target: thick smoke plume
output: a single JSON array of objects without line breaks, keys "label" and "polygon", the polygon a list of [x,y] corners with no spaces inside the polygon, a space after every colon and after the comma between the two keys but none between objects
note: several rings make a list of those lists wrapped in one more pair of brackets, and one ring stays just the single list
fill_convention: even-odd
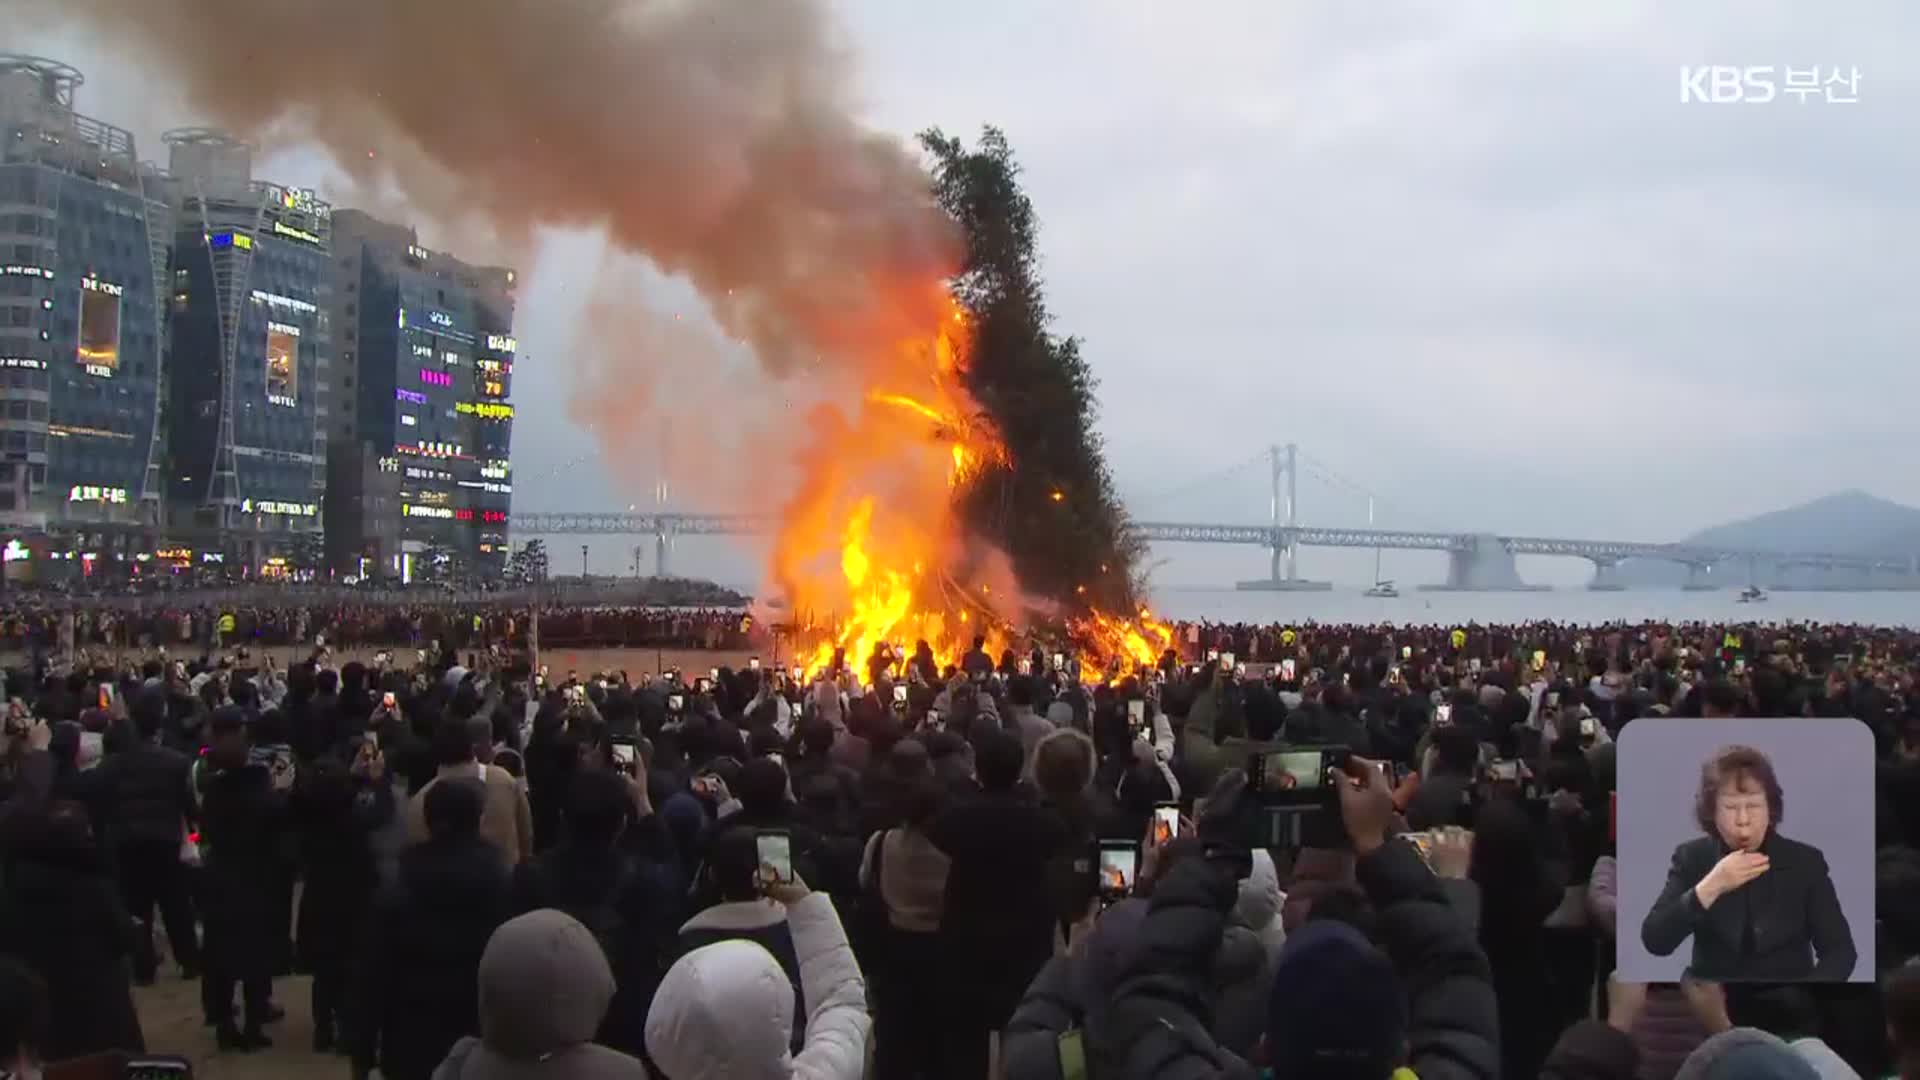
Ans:
[{"label": "thick smoke plume", "polygon": [[478,221],[511,242],[546,226],[604,227],[613,244],[695,284],[721,326],[778,375],[816,366],[846,369],[862,385],[884,380],[895,353],[874,346],[923,335],[946,313],[939,283],[958,261],[958,237],[929,194],[925,173],[898,140],[865,130],[853,117],[842,76],[850,69],[819,3],[803,0],[51,0],[51,18],[83,22],[91,31],[180,79],[195,110],[244,136],[290,134],[318,140],[367,191],[391,187],[421,215],[443,222]]}]

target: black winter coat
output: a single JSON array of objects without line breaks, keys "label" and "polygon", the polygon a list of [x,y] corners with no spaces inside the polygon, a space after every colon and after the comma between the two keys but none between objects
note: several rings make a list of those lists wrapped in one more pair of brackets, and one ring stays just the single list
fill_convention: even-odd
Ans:
[{"label": "black winter coat", "polygon": [[0,871],[0,950],[17,957],[41,976],[49,990],[50,1031],[41,1050],[47,1060],[57,1061],[113,1050],[143,1053],[145,1045],[133,1001],[129,960],[135,943],[136,927],[96,852],[90,850],[23,853]]},{"label": "black winter coat", "polygon": [[360,780],[342,791],[303,793],[294,800],[294,818],[299,834],[304,886],[299,907],[296,946],[303,971],[349,966],[379,882],[379,865],[372,846],[372,834],[392,821],[397,807],[388,778],[377,782]]},{"label": "black winter coat", "polygon": [[143,739],[123,752],[107,755],[96,772],[110,842],[117,847],[177,847],[182,841],[184,823],[195,814],[189,777],[193,759],[178,751]]},{"label": "black winter coat", "polygon": [[1657,956],[1671,955],[1689,936],[1693,941],[1689,976],[1714,981],[1846,981],[1858,962],[1857,952],[1824,855],[1817,847],[1770,832],[1759,849],[1770,859],[1770,868],[1751,882],[1720,897],[1711,909],[1702,909],[1692,890],[1730,850],[1718,837],[1698,837],[1675,848],[1666,885],[1642,924],[1642,940],[1648,951]]},{"label": "black winter coat", "polygon": [[497,850],[476,836],[429,841],[410,848],[401,855],[397,881],[376,898],[362,944],[359,994],[366,1021],[354,1034],[353,1058],[357,1067],[377,1065],[390,1080],[427,1080],[459,1038],[478,1034],[478,966],[491,934],[510,916],[510,880]]},{"label": "black winter coat", "polygon": [[1056,908],[1055,867],[1060,856],[1072,857],[1073,835],[1064,820],[1023,792],[984,793],[944,814],[928,831],[929,840],[951,859],[940,934],[954,1006],[963,1023],[1004,1027],[1031,981],[1051,957],[1060,913]]},{"label": "black winter coat", "polygon": [[[1199,1080],[1218,1077],[1250,1078],[1256,1075],[1246,1061],[1220,1047],[1210,1033],[1210,972],[1236,893],[1234,881],[1218,864],[1191,858],[1176,864],[1156,887],[1147,920],[1109,1012],[1107,1030],[1091,1034],[1106,1040],[1124,1066],[1120,1076],[1142,1080]],[[1488,965],[1470,927],[1410,843],[1391,841],[1356,862],[1356,878],[1377,912],[1377,935],[1399,974],[1409,996],[1409,1065],[1422,1080],[1488,1080],[1501,1074],[1497,1010]]]},{"label": "black winter coat", "polygon": [[[595,1041],[640,1059],[645,1057],[644,1026],[656,986],[679,949],[676,939],[685,910],[685,883],[675,860],[659,861],[638,858],[624,850],[583,850],[564,845],[519,865],[512,880],[516,914],[551,907],[572,915],[596,934],[613,972],[617,987]],[[639,829],[665,830],[657,814],[641,821]]]},{"label": "black winter coat", "polygon": [[[272,914],[269,898],[281,869],[286,842],[286,795],[273,789],[271,772],[265,765],[249,765],[243,768],[219,770],[203,776],[203,796],[200,811],[204,913],[210,932],[240,951],[266,946],[273,939],[269,929]],[[284,942],[284,927],[278,939]]]}]

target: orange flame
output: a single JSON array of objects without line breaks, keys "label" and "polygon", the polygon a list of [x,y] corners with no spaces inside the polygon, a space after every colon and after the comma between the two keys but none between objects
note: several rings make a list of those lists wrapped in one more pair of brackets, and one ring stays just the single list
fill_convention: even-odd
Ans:
[{"label": "orange flame", "polygon": [[[1024,616],[1005,560],[984,567],[957,518],[956,507],[967,486],[990,468],[1011,464],[1000,435],[962,384],[972,326],[942,286],[930,299],[926,337],[898,341],[863,367],[872,379],[851,410],[822,409],[808,419],[812,438],[801,452],[802,489],[784,509],[774,546],[774,575],[808,637],[797,653],[809,678],[827,671],[839,650],[850,670],[865,680],[868,660],[881,645],[893,647],[901,662],[924,640],[940,668],[958,663],[979,635],[993,656],[1013,643],[1014,627]],[[1142,615],[1138,621],[1094,613],[1069,625],[1081,649],[1083,671],[1150,668],[1172,641],[1172,630]]]},{"label": "orange flame", "polygon": [[956,663],[971,644],[970,630],[984,633],[1003,648],[1010,614],[992,609],[992,593],[952,579],[953,568],[963,565],[964,540],[954,508],[956,493],[988,467],[1008,460],[1001,438],[960,383],[969,331],[966,317],[942,288],[927,338],[899,342],[867,369],[879,372],[879,385],[867,387],[851,416],[831,412],[814,417],[817,437],[802,458],[804,487],[783,515],[775,546],[775,573],[795,612],[827,613],[828,626],[801,651],[809,675],[826,669],[838,649],[858,674],[879,644],[910,649],[926,640],[941,665]]}]

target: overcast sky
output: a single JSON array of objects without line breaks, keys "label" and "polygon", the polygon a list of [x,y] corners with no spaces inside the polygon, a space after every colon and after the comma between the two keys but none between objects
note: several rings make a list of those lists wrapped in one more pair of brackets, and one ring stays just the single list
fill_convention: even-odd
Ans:
[{"label": "overcast sky", "polygon": [[[873,126],[905,135],[932,124],[968,136],[987,123],[1007,130],[1040,216],[1048,293],[1061,331],[1080,335],[1100,380],[1101,423],[1114,473],[1139,518],[1252,521],[1267,514],[1265,466],[1243,468],[1194,491],[1169,493],[1280,442],[1296,441],[1314,464],[1301,483],[1305,522],[1363,524],[1368,490],[1379,496],[1380,524],[1657,541],[1849,487],[1920,505],[1913,404],[1920,395],[1920,307],[1910,293],[1920,278],[1919,6],[1908,3],[1343,3],[983,0],[961,5],[845,0],[837,5],[861,66],[856,80]],[[652,496],[615,486],[567,415],[568,363],[598,246],[591,237],[550,239],[522,298],[514,444],[517,510],[621,508]],[[81,110],[135,129],[147,156],[160,157],[159,130],[196,121],[171,90],[97,42],[71,36],[20,39],[0,28],[0,46],[64,58],[86,71]],[[1681,104],[1681,64],[1859,69],[1858,103]],[[1162,579],[1224,581],[1259,569],[1257,551],[1179,548]],[[262,178],[327,187],[329,163],[293,146],[260,167]],[[676,569],[752,580],[724,545],[694,540]],[[1309,570],[1350,581],[1372,573],[1357,557],[1309,551]],[[1406,578],[1438,578],[1438,556],[1407,556]],[[594,555],[603,570],[631,562],[609,540]],[[1579,580],[1586,564],[1560,562],[1546,577]]]}]

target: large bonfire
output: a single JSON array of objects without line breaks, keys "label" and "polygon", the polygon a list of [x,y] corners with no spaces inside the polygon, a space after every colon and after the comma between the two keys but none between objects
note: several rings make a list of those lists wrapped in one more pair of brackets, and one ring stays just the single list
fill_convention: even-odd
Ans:
[{"label": "large bonfire", "polygon": [[810,676],[826,672],[840,659],[849,673],[864,674],[867,659],[884,646],[903,659],[924,641],[942,667],[957,663],[977,638],[985,638],[990,655],[1035,641],[1033,621],[1044,618],[1076,651],[1083,680],[1092,681],[1150,668],[1173,643],[1172,630],[1145,611],[1117,615],[1088,607],[1077,598],[1033,598],[1023,594],[1006,556],[969,535],[956,510],[968,487],[990,468],[1015,468],[1000,432],[963,386],[972,339],[969,318],[940,283],[931,283],[919,299],[928,311],[924,336],[888,343],[887,356],[862,368],[885,373],[852,408],[815,420],[820,436],[803,452],[800,491],[782,510],[774,545],[774,574],[793,613],[799,664]]}]

